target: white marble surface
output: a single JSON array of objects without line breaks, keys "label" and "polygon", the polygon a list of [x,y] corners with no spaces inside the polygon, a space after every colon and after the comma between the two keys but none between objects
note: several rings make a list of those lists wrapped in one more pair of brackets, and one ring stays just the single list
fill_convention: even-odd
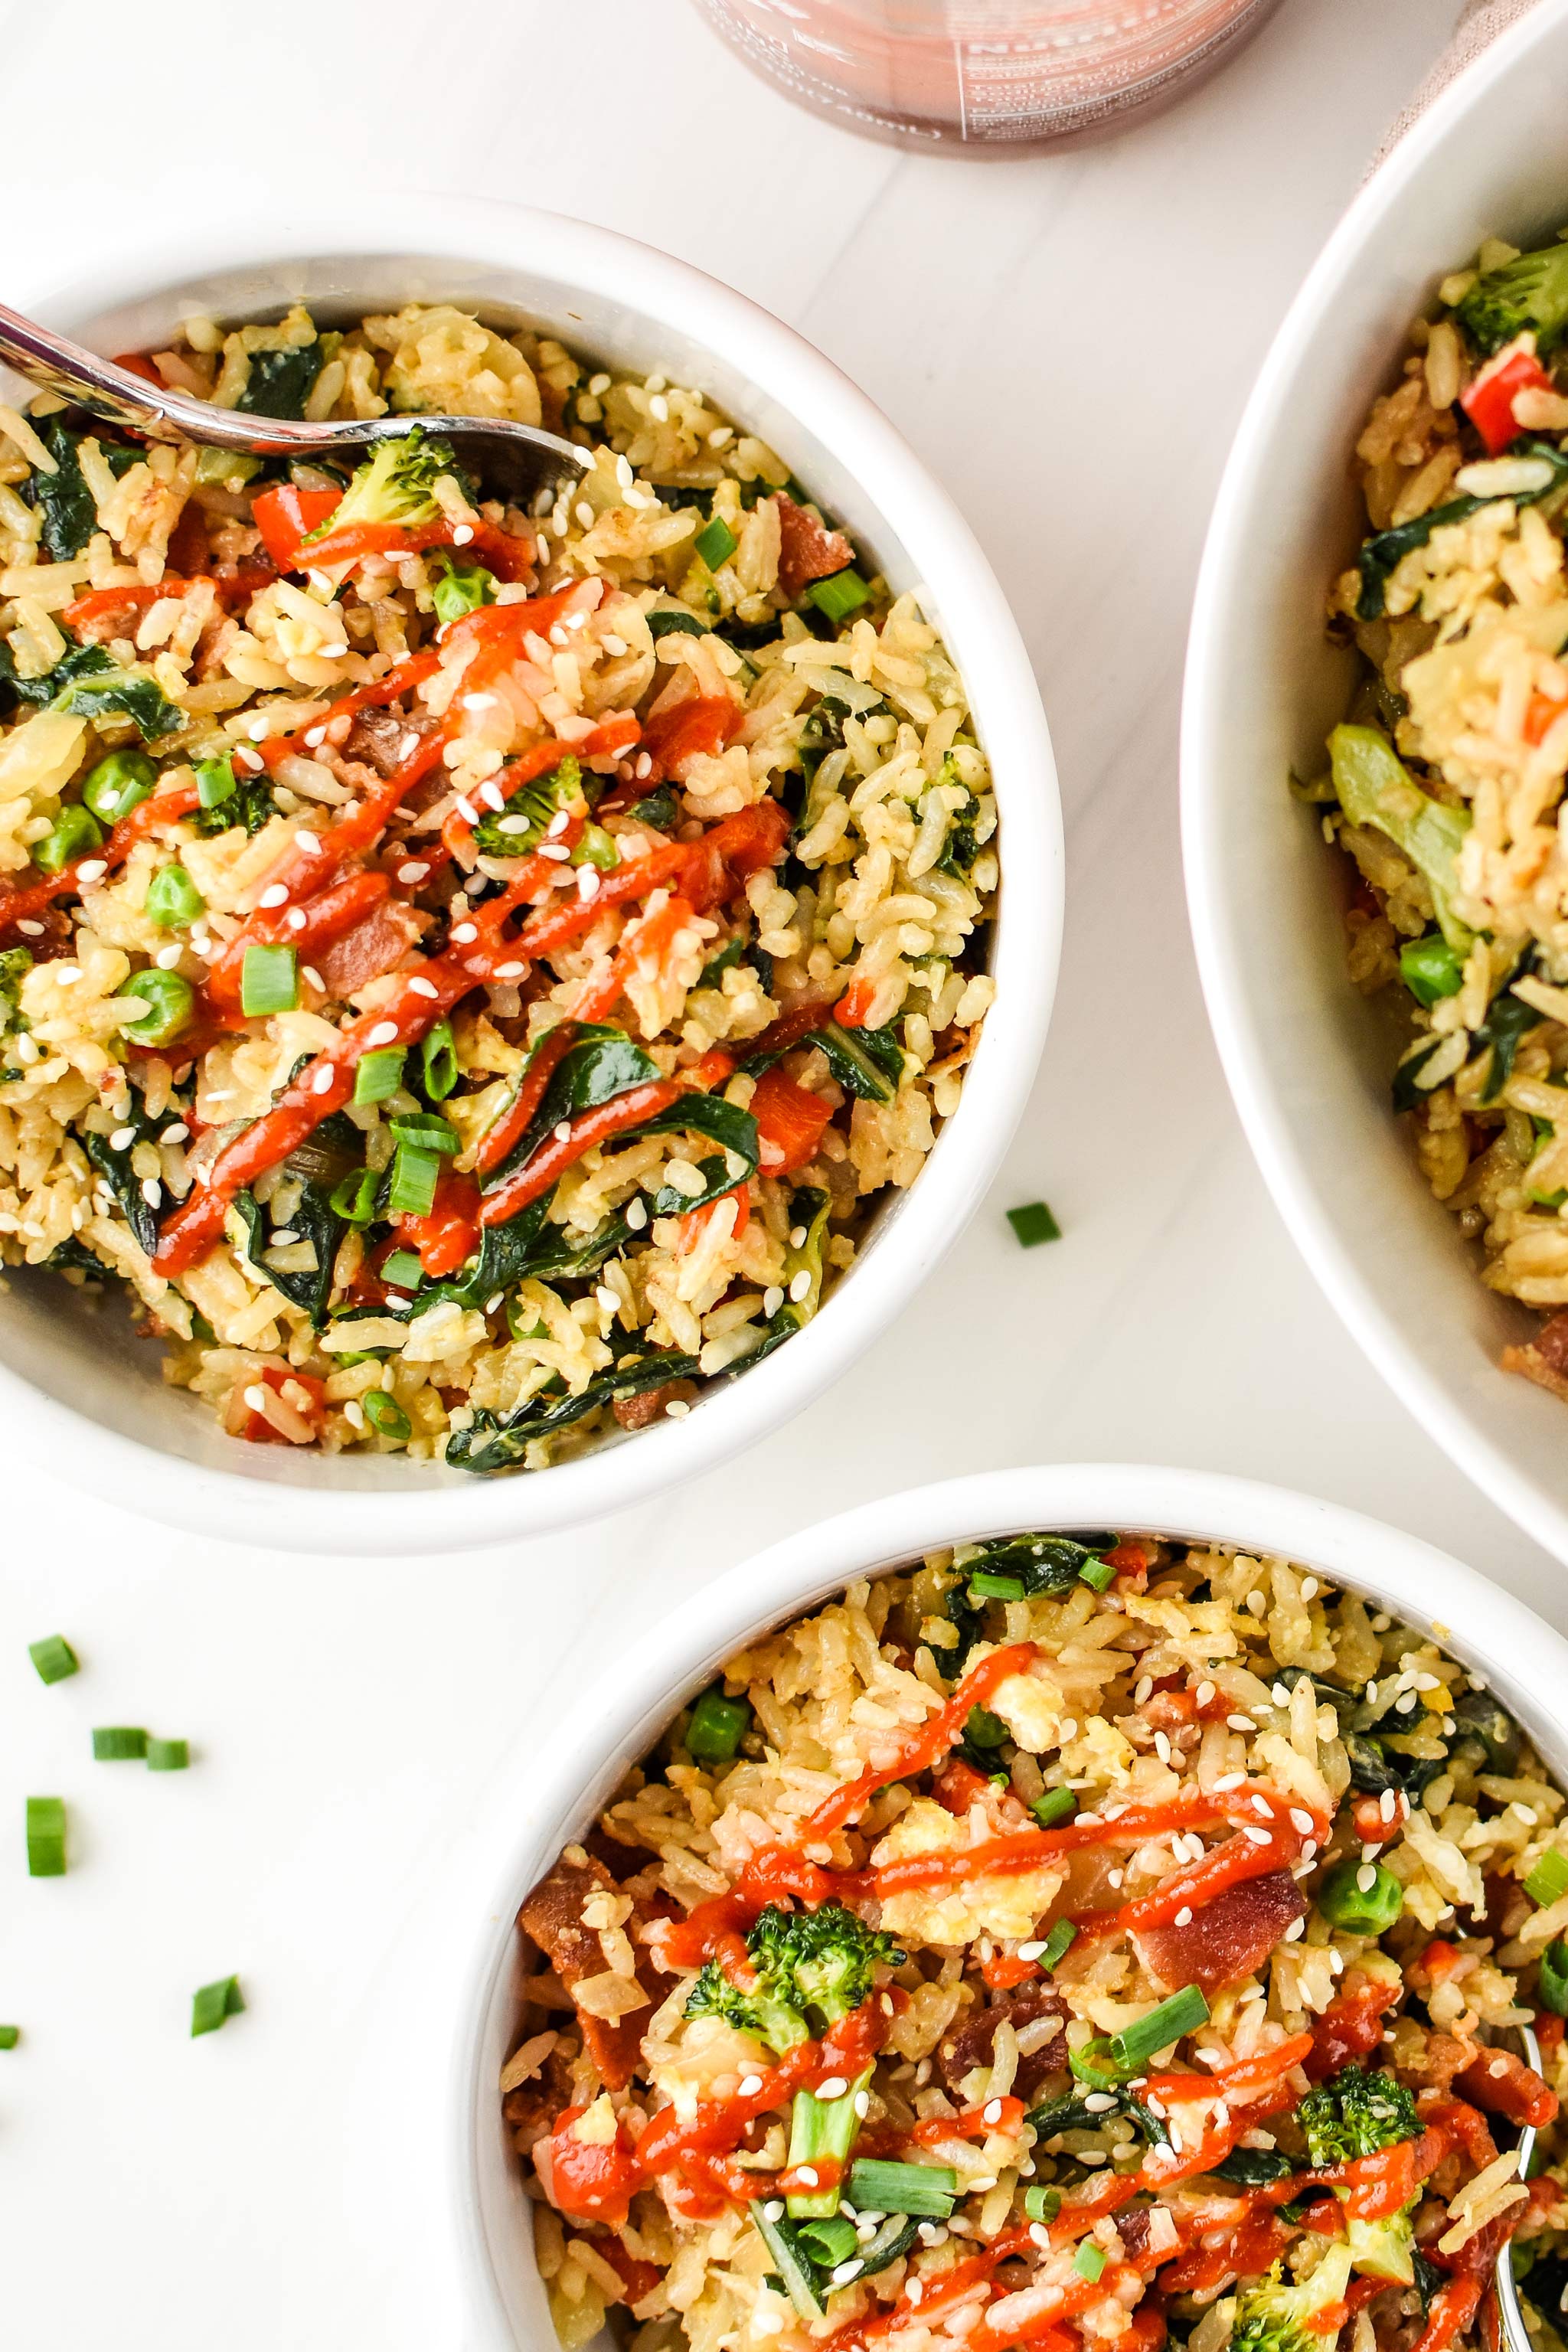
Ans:
[{"label": "white marble surface", "polygon": [[[780,1531],[949,1466],[1116,1456],[1208,1464],[1317,1489],[1444,1542],[1563,1622],[1557,1570],[1466,1486],[1368,1370],[1314,1291],[1249,1161],[1206,1036],[1180,893],[1173,767],[1184,618],[1207,506],[1249,378],[1272,328],[1389,118],[1444,42],[1455,0],[1289,0],[1252,50],[1195,100],[1116,144],[1005,166],[905,159],[804,119],[748,79],[677,0],[274,0],[266,13],[171,0],[152,14],[0,0],[0,289],[12,238],[85,239],[102,206],[198,205],[208,172],[289,178],[340,172],[552,205],[658,241],[772,306],[859,378],[966,506],[1038,658],[1063,776],[1071,846],[1068,952],[1054,1036],[1006,1175],[939,1278],[851,1377],[768,1447],[669,1500],[568,1539],[453,1560],[339,1564],[184,1539],[73,1497],[7,1458],[0,1610],[0,2013],[26,2035],[0,2063],[1,2328],[28,2352],[271,2352],[284,2345],[424,2352],[461,2340],[437,2176],[451,1987],[505,1823],[528,1803],[529,1765],[581,1679],[711,1572]],[[127,1719],[192,1738],[200,1768],[163,1780],[88,1761],[88,1727]],[[43,1790],[72,1801],[76,1867],[61,1884],[21,1876],[21,1798]],[[250,2011],[218,2038],[185,2039],[191,1989],[237,1969]],[[88,1671],[52,1691],[33,1678],[25,1643],[58,1627],[78,1642]],[[1020,1256],[1001,1213],[1044,1193],[1067,1228],[1061,1245]]]}]

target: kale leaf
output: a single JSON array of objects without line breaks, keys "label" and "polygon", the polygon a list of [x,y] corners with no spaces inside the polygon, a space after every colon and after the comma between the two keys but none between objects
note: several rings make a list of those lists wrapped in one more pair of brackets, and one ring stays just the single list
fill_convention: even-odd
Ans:
[{"label": "kale leaf", "polygon": [[501,1419],[486,1409],[476,1412],[472,1424],[449,1438],[445,1457],[448,1464],[481,1475],[517,1467],[527,1444],[534,1438],[553,1433],[604,1406],[697,1374],[698,1358],[668,1350],[653,1355],[626,1355],[575,1395],[562,1392],[554,1384]]},{"label": "kale leaf", "polygon": [[246,387],[235,405],[242,412],[282,419],[302,419],[306,402],[323,364],[323,354],[320,340],[289,348],[255,351],[249,354],[249,368]]}]

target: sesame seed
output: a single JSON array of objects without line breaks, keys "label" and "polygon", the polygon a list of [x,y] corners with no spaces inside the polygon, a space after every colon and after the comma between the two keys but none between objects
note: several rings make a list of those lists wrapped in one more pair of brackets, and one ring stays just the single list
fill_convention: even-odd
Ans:
[{"label": "sesame seed", "polygon": [[1248,1824],[1243,1824],[1241,1833],[1247,1841],[1258,1845],[1267,1846],[1271,1843],[1270,1833],[1262,1828]]},{"label": "sesame seed", "polygon": [[1300,1598],[1304,1601],[1309,1601],[1315,1597],[1320,1589],[1319,1580],[1312,1576],[1307,1576],[1302,1579],[1300,1590]]},{"label": "sesame seed", "polygon": [[1270,1696],[1273,1703],[1281,1707],[1288,1706],[1290,1700],[1289,1688],[1281,1682],[1276,1681],[1271,1687]]},{"label": "sesame seed", "polygon": [[514,981],[523,976],[528,969],[527,961],[513,960],[496,967],[495,978],[499,981]]},{"label": "sesame seed", "polygon": [[296,907],[290,908],[285,918],[285,927],[288,930],[298,933],[306,927],[307,919],[305,911],[302,908]]},{"label": "sesame seed", "polygon": [[1237,1713],[1229,1716],[1226,1718],[1228,1728],[1238,1731],[1250,1732],[1256,1729],[1254,1719],[1244,1714]]},{"label": "sesame seed", "polygon": [[1038,1961],[1047,1948],[1043,1940],[1032,1940],[1018,1944],[1016,1956],[1020,1959],[1028,1962]]},{"label": "sesame seed", "polygon": [[38,937],[43,935],[45,928],[42,922],[29,919],[20,919],[17,928],[25,936]]},{"label": "sesame seed", "polygon": [[1289,1814],[1289,1820],[1294,1828],[1304,1834],[1310,1832],[1313,1826],[1313,1817],[1302,1808],[1291,1808]]},{"label": "sesame seed", "polygon": [[313,966],[307,964],[301,967],[302,976],[309,984],[319,992],[325,992],[325,984],[319,971]]},{"label": "sesame seed", "polygon": [[260,1412],[264,1410],[266,1392],[265,1388],[258,1382],[247,1388],[243,1392],[243,1401],[253,1412]]},{"label": "sesame seed", "polygon": [[1274,1820],[1273,1811],[1267,1799],[1260,1794],[1254,1793],[1251,1799],[1253,1809],[1265,1820]]},{"label": "sesame seed", "polygon": [[1376,1874],[1375,1865],[1364,1864],[1357,1871],[1355,1883],[1359,1890],[1364,1893],[1370,1892],[1376,1884]]},{"label": "sesame seed", "polygon": [[621,1303],[618,1294],[607,1286],[602,1285],[596,1287],[595,1295],[598,1305],[605,1313],[614,1316],[618,1310]]},{"label": "sesame seed", "polygon": [[61,986],[71,986],[79,982],[81,975],[79,969],[72,965],[58,962],[54,968],[54,977],[57,983]]},{"label": "sesame seed", "polygon": [[639,1198],[630,1202],[625,1213],[626,1224],[631,1231],[640,1231],[647,1224],[648,1213],[645,1202]]},{"label": "sesame seed", "polygon": [[818,2099],[825,2102],[832,2101],[843,2096],[848,2087],[847,2080],[843,2076],[834,2075],[828,2077],[816,2086],[816,2095]]},{"label": "sesame seed", "polygon": [[563,1142],[571,1138],[571,1125],[569,1120],[563,1119],[557,1123],[553,1130],[554,1139]]},{"label": "sesame seed", "polygon": [[274,1228],[270,1235],[270,1244],[274,1246],[284,1246],[291,1244],[297,1241],[298,1236],[293,1231],[284,1228]]},{"label": "sesame seed", "polygon": [[739,2088],[742,2096],[751,2096],[763,2088],[763,2076],[752,2073],[747,2074],[741,2080]]},{"label": "sesame seed", "polygon": [[905,2291],[907,2301],[910,2305],[919,2306],[923,2294],[923,2284],[920,2277],[917,2276],[907,2280]]},{"label": "sesame seed", "polygon": [[1217,1778],[1213,1784],[1214,1793],[1224,1793],[1244,1785],[1246,1775],[1241,1772],[1233,1772]]},{"label": "sesame seed", "polygon": [[505,796],[494,782],[487,779],[479,788],[478,798],[491,811],[499,814],[505,806]]},{"label": "sesame seed", "polygon": [[302,739],[306,746],[313,749],[319,747],[325,740],[326,730],[324,725],[317,725],[306,730]]},{"label": "sesame seed", "polygon": [[289,895],[287,886],[281,883],[275,883],[268,887],[260,895],[258,903],[260,908],[276,908],[286,903]]},{"label": "sesame seed", "polygon": [[142,1181],[141,1189],[142,1197],[149,1207],[157,1207],[161,1202],[163,1189],[158,1180],[149,1177]]},{"label": "sesame seed", "polygon": [[328,1065],[317,1070],[311,1080],[311,1091],[318,1096],[324,1096],[332,1090],[335,1075],[333,1067]]},{"label": "sesame seed", "polygon": [[478,938],[478,927],[470,921],[455,926],[449,934],[454,943],[467,944]]},{"label": "sesame seed", "polygon": [[682,1419],[688,1416],[691,1409],[689,1402],[675,1398],[668,1402],[665,1409],[667,1417]]},{"label": "sesame seed", "polygon": [[638,780],[645,780],[651,772],[653,764],[651,755],[645,751],[639,753],[635,764],[635,772]]},{"label": "sesame seed", "polygon": [[177,1120],[162,1131],[158,1140],[163,1144],[174,1144],[187,1139],[190,1130],[184,1120]]},{"label": "sesame seed", "polygon": [[461,547],[470,542],[474,536],[473,527],[466,522],[455,527],[452,533],[452,543]]},{"label": "sesame seed", "polygon": [[409,992],[428,1000],[437,1000],[439,992],[436,984],[422,975],[415,975],[406,983]]},{"label": "sesame seed", "polygon": [[[571,855],[569,849],[561,845],[546,841],[539,845],[537,856],[548,861],[558,864],[565,863]],[[503,827],[508,821],[503,820]]]},{"label": "sesame seed", "polygon": [[983,2120],[988,2125],[994,2125],[1001,2122],[1004,2111],[1000,2099],[993,2099],[986,2104],[982,2112]]},{"label": "sesame seed", "polygon": [[132,1125],[126,1125],[112,1130],[109,1139],[111,1149],[118,1151],[129,1149],[136,1140],[136,1128]]},{"label": "sesame seed", "polygon": [[80,881],[91,883],[100,878],[107,873],[107,861],[100,859],[89,859],[80,864],[77,870]]},{"label": "sesame seed", "polygon": [[167,946],[159,950],[155,956],[154,961],[159,970],[169,971],[174,969],[180,961],[183,950],[178,942],[172,942]]},{"label": "sesame seed", "polygon": [[855,2112],[859,2118],[864,2119],[868,2113],[869,2104],[869,2094],[863,2089],[856,2093],[853,2103]]},{"label": "sesame seed", "polygon": [[791,1246],[797,1249],[804,1246],[807,1238],[807,1229],[802,1225],[792,1228],[788,1237]]},{"label": "sesame seed", "polygon": [[600,876],[593,866],[585,866],[579,869],[577,879],[577,888],[580,898],[585,901],[593,899],[598,893],[600,887]]},{"label": "sesame seed", "polygon": [[467,799],[458,794],[454,803],[455,811],[462,817],[464,822],[471,826],[478,823],[478,813]]},{"label": "sesame seed", "polygon": [[808,2188],[815,2188],[818,2186],[819,2177],[816,2168],[808,2164],[797,2168],[796,2178],[801,2184]]},{"label": "sesame seed", "polygon": [[429,869],[426,864],[419,861],[406,861],[397,868],[397,880],[405,885],[414,885],[426,878]]},{"label": "sesame seed", "polygon": [[601,640],[604,649],[613,656],[618,657],[626,654],[627,647],[626,641],[616,635],[607,634]]},{"label": "sesame seed", "polygon": [[366,1039],[367,1047],[374,1048],[392,1044],[396,1040],[398,1033],[396,1023],[384,1021],[376,1024],[369,1033]]},{"label": "sesame seed", "polygon": [[258,754],[244,746],[238,746],[234,755],[237,762],[251,772],[258,772],[264,767],[264,762]]},{"label": "sesame seed", "polygon": [[1162,1730],[1156,1730],[1153,1736],[1153,1745],[1157,1758],[1163,1764],[1169,1765],[1172,1752],[1170,1741],[1166,1734]]},{"label": "sesame seed", "polygon": [[788,1287],[788,1297],[793,1303],[800,1303],[809,1296],[812,1286],[812,1276],[809,1269],[802,1268],[793,1278]]},{"label": "sesame seed", "polygon": [[1134,1705],[1140,1706],[1145,1704],[1152,1696],[1153,1689],[1152,1678],[1146,1675],[1140,1678],[1134,1688],[1133,1696]]},{"label": "sesame seed", "polygon": [[342,1410],[345,1417],[355,1429],[362,1430],[365,1427],[365,1417],[362,1407],[356,1400],[350,1400],[344,1403]]},{"label": "sesame seed", "polygon": [[784,1303],[784,1294],[783,1288],[777,1286],[772,1286],[764,1292],[763,1307],[764,1316],[770,1318],[777,1312]]}]

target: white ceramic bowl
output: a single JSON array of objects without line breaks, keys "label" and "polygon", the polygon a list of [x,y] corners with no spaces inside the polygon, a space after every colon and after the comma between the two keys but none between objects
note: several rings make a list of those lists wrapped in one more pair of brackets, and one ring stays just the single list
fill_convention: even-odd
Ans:
[{"label": "white ceramic bowl", "polygon": [[1246,411],[1212,521],[1192,624],[1183,731],[1184,829],[1189,906],[1210,1017],[1239,1114],[1281,1213],[1333,1305],[1412,1412],[1491,1498],[1561,1558],[1568,1560],[1568,1414],[1555,1399],[1497,1367],[1501,1347],[1533,1331],[1537,1318],[1481,1287],[1471,1251],[1426,1187],[1388,1101],[1394,1047],[1387,1008],[1361,1001],[1347,982],[1340,907],[1317,826],[1287,791],[1287,772],[1318,773],[1327,730],[1344,709],[1352,667],[1323,641],[1325,595],[1362,533],[1348,458],[1373,397],[1395,377],[1406,323],[1489,232],[1527,245],[1568,221],[1568,153],[1562,140],[1561,95],[1568,70],[1568,0],[1542,0],[1434,106],[1362,193],[1331,239],[1282,326]]},{"label": "white ceramic bowl", "polygon": [[555,2338],[533,2263],[530,2210],[495,2085],[518,2033],[516,1908],[568,1841],[585,1832],[629,1764],[645,1755],[678,1706],[710,1680],[717,1665],[757,1633],[817,1603],[857,1576],[879,1572],[941,1546],[1017,1531],[1103,1526],[1238,1543],[1304,1562],[1436,1638],[1490,1687],[1525,1727],[1556,1774],[1568,1777],[1568,1731],[1562,1716],[1568,1643],[1525,1607],[1450,1557],[1360,1515],[1274,1487],[1195,1471],[1110,1465],[987,1471],[864,1506],[774,1546],[701,1591],[583,1698],[573,1717],[588,1727],[569,1742],[558,1732],[518,1790],[516,1839],[488,1905],[458,2011],[449,2152],[459,2264],[469,2304],[469,2344],[487,2352],[553,2352]]},{"label": "white ceramic bowl", "polygon": [[371,202],[314,192],[296,217],[282,196],[260,208],[107,221],[72,268],[45,238],[15,260],[6,299],[107,352],[155,347],[184,314],[271,315],[300,296],[333,316],[395,308],[410,299],[455,299],[508,323],[536,322],[605,362],[695,383],[771,444],[902,589],[920,585],[960,667],[994,771],[1005,877],[992,961],[998,992],[962,1098],[917,1184],[881,1213],[861,1259],[805,1330],[760,1367],[708,1393],[687,1421],[663,1423],[545,1473],[489,1480],[385,1457],[321,1457],[228,1439],[207,1412],[161,1381],[156,1343],[136,1341],[118,1304],[93,1315],[63,1285],[17,1278],[0,1300],[0,1406],[9,1443],[77,1484],[197,1531],[312,1550],[375,1553],[459,1549],[548,1531],[622,1507],[696,1475],[778,1425],[831,1382],[897,1314],[963,1228],[996,1170],[1027,1097],[1048,1019],[1058,957],[1063,883],[1059,808],[1050,743],[1029,661],[997,583],[963,519],[879,410],[816,350],[766,312],[698,271],[620,235],[543,213],[498,205],[378,194]]}]

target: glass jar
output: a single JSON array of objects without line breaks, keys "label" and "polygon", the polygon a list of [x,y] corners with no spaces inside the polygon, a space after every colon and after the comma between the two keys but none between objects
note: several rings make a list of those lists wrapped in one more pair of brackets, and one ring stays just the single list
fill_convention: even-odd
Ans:
[{"label": "glass jar", "polygon": [[1017,154],[1067,139],[1121,128],[1131,115],[1168,102],[1229,58],[1271,11],[1279,0],[696,0],[701,14],[748,65],[788,97],[844,126],[918,151],[980,155]]}]

